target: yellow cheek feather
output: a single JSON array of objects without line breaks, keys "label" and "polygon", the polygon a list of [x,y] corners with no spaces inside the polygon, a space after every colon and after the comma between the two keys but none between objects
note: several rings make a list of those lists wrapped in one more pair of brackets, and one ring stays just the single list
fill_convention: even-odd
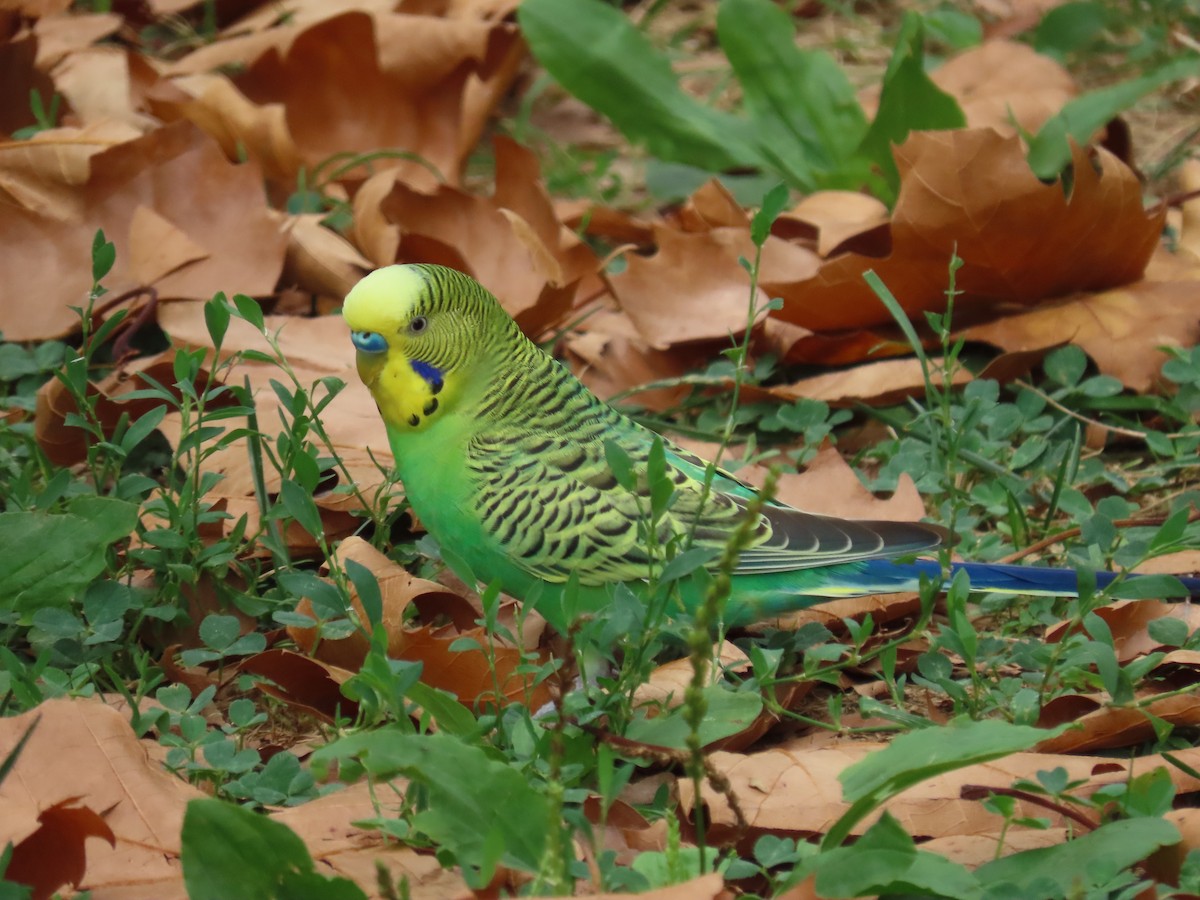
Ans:
[{"label": "yellow cheek feather", "polygon": [[368,355],[359,353],[359,373],[371,392],[385,421],[403,429],[419,430],[425,427],[452,395],[451,384],[432,384],[416,372],[407,358],[400,352],[393,350],[387,353],[384,360],[364,358]]},{"label": "yellow cheek feather", "polygon": [[404,265],[395,265],[376,270],[362,279],[348,294],[343,305],[343,318],[353,332],[371,333],[382,337],[381,352],[358,352],[357,366],[360,377],[370,390],[386,422],[402,429],[423,429],[453,393],[433,367],[409,359],[402,350],[406,342],[403,331],[426,287],[425,279],[418,269]]}]

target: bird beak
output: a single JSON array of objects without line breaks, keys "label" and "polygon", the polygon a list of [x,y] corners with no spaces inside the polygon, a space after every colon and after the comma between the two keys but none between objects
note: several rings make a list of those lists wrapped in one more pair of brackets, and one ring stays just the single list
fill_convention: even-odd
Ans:
[{"label": "bird beak", "polygon": [[356,367],[360,378],[369,388],[373,386],[386,361],[385,354],[367,353],[360,351],[356,355]]}]

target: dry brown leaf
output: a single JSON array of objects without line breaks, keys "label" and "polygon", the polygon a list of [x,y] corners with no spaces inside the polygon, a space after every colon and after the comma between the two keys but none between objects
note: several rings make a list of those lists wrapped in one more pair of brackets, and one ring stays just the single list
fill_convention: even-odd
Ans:
[{"label": "dry brown leaf", "polygon": [[956,276],[956,314],[965,317],[993,314],[1004,304],[1029,306],[1079,290],[1100,290],[1138,279],[1158,241],[1163,214],[1147,214],[1142,210],[1140,185],[1132,172],[1104,150],[1095,151],[1094,163],[1081,149],[1074,150],[1074,182],[1069,199],[1058,183],[1045,185],[1032,175],[1017,138],[1004,138],[989,128],[915,133],[895,151],[902,184],[892,220],[892,252],[884,259],[849,253],[826,261],[814,278],[788,282],[765,277],[764,288],[785,300],[778,317],[818,332],[887,326],[892,318],[861,276],[874,269],[910,316],[944,308],[948,261],[955,250],[965,263]]},{"label": "dry brown leaf", "polygon": [[340,686],[355,673],[309,656],[284,649],[270,649],[246,658],[238,667],[238,671],[260,676],[270,681],[258,682],[259,690],[332,724],[337,718],[352,719],[356,717],[358,704],[341,694]]},{"label": "dry brown leaf", "polygon": [[1071,836],[1071,831],[1066,828],[1027,829],[1016,828],[1001,832],[967,835],[956,835],[934,838],[919,845],[920,850],[937,854],[972,869],[996,859],[997,848],[1003,847],[1002,857],[1015,853],[1058,845],[1066,842]]},{"label": "dry brown leaf", "polygon": [[748,229],[750,222],[750,215],[744,210],[725,186],[718,180],[714,178],[708,181],[692,195],[674,215],[680,230],[687,232],[703,232],[718,228]]},{"label": "dry brown leaf", "polygon": [[[732,900],[732,894],[726,890],[722,876],[716,872],[670,886],[639,893],[599,893],[587,895],[590,900]],[[548,900],[574,900],[565,896],[557,896]]]},{"label": "dry brown leaf", "polygon": [[[232,165],[204,134],[187,123],[167,127],[92,155],[88,182],[78,190],[79,204],[60,219],[10,206],[0,207],[0,238],[11,262],[0,285],[0,329],[9,340],[37,340],[69,334],[79,319],[68,307],[84,305],[91,285],[91,246],[98,226],[116,246],[116,264],[104,283],[115,296],[140,285],[132,261],[150,253],[142,243],[185,234],[194,250],[201,247],[206,256],[167,273],[154,283],[160,299],[209,298],[219,291],[266,295],[274,289],[283,261],[285,241],[262,198],[260,176],[253,164]],[[165,231],[131,230],[137,210],[144,207],[172,226]]]},{"label": "dry brown leaf", "polygon": [[[739,257],[754,259],[755,251],[747,228],[722,226],[703,231],[681,231],[665,227],[654,228],[657,251],[652,257],[628,256],[625,272],[608,278],[613,295],[649,346],[661,350],[682,343],[725,340],[745,332],[751,295],[749,276],[738,262]],[[783,280],[806,279],[818,270],[818,259],[811,251],[771,236],[763,247],[762,276]],[[757,289],[755,307],[763,309],[770,297],[765,289]]]},{"label": "dry brown leaf", "polygon": [[[393,658],[422,662],[422,680],[431,686],[450,691],[468,706],[494,701],[497,684],[504,698],[526,700],[532,708],[538,708],[550,698],[547,685],[532,685],[527,677],[515,672],[523,662],[521,649],[473,624],[478,614],[468,601],[438,584],[417,578],[358,537],[345,539],[338,548],[338,560],[353,559],[374,573],[382,593],[382,625],[388,636],[388,655]],[[368,637],[358,631],[343,639],[324,639],[316,645],[316,630],[289,626],[288,632],[298,645],[322,661],[349,670],[358,670],[371,645]],[[406,610],[414,603],[429,620],[450,617],[453,621],[446,625],[406,620]],[[534,647],[544,625],[537,616],[528,619],[530,640]],[[359,597],[352,593],[351,601],[361,622],[368,621]],[[311,615],[312,606],[305,599],[297,611]],[[464,638],[475,647],[451,646]]]},{"label": "dry brown leaf", "polygon": [[[682,704],[685,692],[693,677],[693,668],[690,659],[686,657],[658,666],[651,674],[647,681],[638,686],[634,693],[635,705],[661,705],[671,709]],[[715,650],[719,651],[717,657],[721,670],[743,671],[749,666],[749,657],[740,648],[728,641],[723,641]]]},{"label": "dry brown leaf", "polygon": [[[72,797],[42,809],[37,815],[38,827],[34,832],[22,838],[12,848],[12,856],[5,874],[5,880],[31,886],[34,900],[45,900],[66,884],[78,889],[86,873],[85,842],[88,837],[103,838],[111,846],[115,846],[115,836],[98,812],[86,806],[75,806],[80,798]],[[12,840],[12,834],[0,837]]]},{"label": "dry brown leaf", "polygon": [[46,16],[58,15],[67,11],[72,4],[72,0],[5,0],[4,6],[0,8],[13,11],[31,19],[35,19]]},{"label": "dry brown leaf", "polygon": [[749,630],[757,632],[770,628],[795,631],[810,623],[821,624],[835,634],[845,630],[844,619],[862,620],[869,614],[878,627],[894,621],[913,617],[921,610],[920,596],[915,592],[901,592],[897,593],[824,600],[815,606],[790,612],[773,619],[763,620],[751,626]]},{"label": "dry brown leaf", "polygon": [[503,705],[507,702],[519,701],[535,711],[551,700],[549,685],[544,682],[535,685],[530,676],[516,670],[525,663],[522,652],[490,634],[481,625],[463,629],[454,623],[440,626],[429,625],[406,629],[400,636],[401,648],[388,654],[403,659],[422,662],[422,680],[429,685],[451,692],[465,705],[471,707]]},{"label": "dry brown leaf", "polygon": [[25,38],[0,42],[0,83],[5,87],[0,93],[0,135],[9,135],[22,128],[36,124],[30,104],[31,91],[38,91],[44,104],[48,104],[55,91],[54,85],[50,78],[36,66],[37,38],[30,36]]},{"label": "dry brown leaf", "polygon": [[[775,385],[765,389],[765,393],[783,400],[811,399],[824,401],[832,406],[843,406],[859,402],[874,406],[890,406],[910,396],[923,396],[925,391],[925,375],[921,361],[914,358],[905,358],[869,362],[844,370],[838,370],[807,377],[786,385]],[[960,366],[953,371],[952,383],[957,386],[963,386],[974,378],[968,369]],[[943,384],[939,358],[930,358],[930,374],[936,384]]]},{"label": "dry brown leaf", "polygon": [[1180,190],[1186,194],[1194,194],[1182,204],[1182,213],[1178,243],[1178,251],[1181,256],[1186,256],[1193,265],[1200,264],[1200,195],[1195,195],[1200,189],[1200,159],[1189,159],[1181,165],[1178,175]]},{"label": "dry brown leaf", "polygon": [[282,23],[295,26],[309,26],[334,16],[354,11],[372,14],[384,14],[397,11],[410,13],[414,12],[395,0],[276,0],[269,4],[257,4],[247,14],[222,30],[222,43],[236,36],[276,28]]},{"label": "dry brown leaf", "polygon": [[280,103],[257,104],[251,101],[224,74],[206,73],[176,79],[174,83],[183,96],[151,98],[151,105],[155,112],[166,119],[186,118],[208,133],[218,142],[229,159],[238,159],[241,153],[261,164],[265,176],[282,190],[294,189],[303,161],[287,126],[285,107]]},{"label": "dry brown leaf", "polygon": [[[153,742],[137,741],[124,715],[94,700],[52,699],[23,715],[0,720],[0,758],[7,755],[33,719],[42,719],[11,773],[0,788],[5,815],[0,823],[0,842],[17,839],[37,828],[38,813],[53,823],[56,809],[71,817],[70,831],[57,830],[58,836],[100,834],[106,825],[115,837],[115,848],[93,840],[87,844],[87,867],[80,885],[101,900],[186,900],[180,863],[180,831],[187,802],[207,795],[165,772],[146,752]],[[376,817],[379,797],[365,782],[298,807],[271,814],[304,839],[318,867],[368,886],[375,883],[375,859],[384,863],[398,881],[407,876],[415,897],[433,900],[462,896],[465,888],[458,874],[442,866],[435,857],[391,844],[379,832],[357,829],[352,822]],[[67,871],[67,847],[58,843],[41,858],[56,863],[56,872]]]},{"label": "dry brown leaf", "polygon": [[1183,863],[1190,852],[1200,848],[1200,810],[1193,808],[1169,810],[1163,817],[1179,830],[1181,839],[1179,843],[1162,848],[1147,860],[1144,864],[1147,874],[1155,880],[1163,884],[1176,885],[1180,883],[1180,875]]},{"label": "dry brown leaf", "polygon": [[444,264],[468,273],[488,288],[528,334],[536,335],[561,319],[573,305],[578,282],[597,268],[595,256],[587,246],[560,223],[540,181],[539,166],[532,152],[503,137],[496,140],[496,189],[492,198],[478,197],[446,185],[432,193],[423,193],[399,181],[394,171],[383,172],[367,181],[355,196],[355,242],[378,267],[396,262]]},{"label": "dry brown leaf", "polygon": [[238,90],[259,105],[278,103],[285,108],[287,128],[304,162],[311,167],[336,154],[372,153],[385,148],[418,155],[441,174],[435,177],[425,165],[402,159],[376,159],[372,169],[393,165],[409,182],[431,188],[443,179],[456,184],[468,150],[462,132],[476,135],[490,109],[473,108],[468,122],[464,95],[469,76],[475,73],[486,79],[514,74],[505,63],[516,41],[513,27],[496,23],[350,11],[307,25],[289,25],[226,40],[203,48],[176,62],[170,71],[180,75],[206,72],[231,62],[248,63],[246,70],[233,79]]},{"label": "dry brown leaf", "polygon": [[71,13],[43,16],[34,23],[33,32],[37,39],[36,65],[41,71],[49,71],[62,59],[111,35],[119,29],[124,17],[112,12],[94,13],[83,13],[76,11]]},{"label": "dry brown leaf", "polygon": [[[1163,618],[1178,618],[1187,623],[1189,634],[1200,627],[1200,609],[1190,603],[1176,603],[1147,600],[1137,601],[1118,601],[1096,609],[1094,613],[1107,624],[1113,634],[1113,648],[1119,662],[1123,663],[1163,648],[1161,644],[1151,638],[1148,631],[1149,622]],[[1045,631],[1045,640],[1049,643],[1058,643],[1068,632],[1070,623],[1061,623]]]},{"label": "dry brown leaf", "polygon": [[52,219],[80,218],[83,214],[83,199],[79,194],[91,175],[90,159],[105,150],[135,139],[140,135],[137,130],[119,122],[102,122],[82,128],[57,128],[40,131],[26,141],[0,143],[0,193],[25,210]]},{"label": "dry brown leaf", "polygon": [[599,205],[588,199],[571,199],[555,198],[553,202],[556,213],[567,227],[577,233],[582,231],[591,236],[602,237],[616,244],[648,244],[652,242],[654,225],[662,223],[657,220],[641,217],[621,210]]},{"label": "dry brown leaf", "polygon": [[[97,701],[54,699],[42,702],[34,711],[0,721],[0,759],[8,753],[32,720],[41,720],[8,778],[0,786],[0,803],[6,808],[5,823],[19,822],[24,815],[48,809],[70,798],[76,798],[76,807],[100,814],[116,839],[113,847],[93,841],[87,845],[87,868],[80,886],[93,890],[131,882],[164,886],[181,883],[179,834],[186,801],[204,796],[202,792],[166,773],[157,763],[152,762],[123,715]],[[165,889],[159,896],[176,896]]]},{"label": "dry brown leaf", "polygon": [[[127,399],[127,395],[135,391],[151,388],[154,380],[163,385],[174,385],[173,351],[166,351],[158,356],[145,358],[126,368],[114,371],[97,384],[89,384],[89,395],[94,398],[93,410],[106,434],[111,435],[122,416],[128,416],[131,422],[162,405],[165,401],[143,398]],[[86,459],[90,437],[84,430],[66,422],[67,416],[78,413],[78,407],[64,384],[56,378],[45,383],[37,392],[35,419],[35,438],[49,460],[58,466],[69,466]],[[197,381],[197,388],[204,389],[208,386],[208,373],[203,371]],[[213,406],[214,411],[228,405],[228,400],[218,399]]]},{"label": "dry brown leaf", "polygon": [[282,278],[283,282],[300,288],[307,292],[336,298],[340,301],[359,280],[372,269],[371,263],[344,238],[321,224],[322,215],[314,213],[290,216],[285,229],[289,239]]},{"label": "dry brown leaf", "polygon": [[1132,571],[1141,574],[1182,574],[1189,575],[1200,571],[1200,550],[1185,550],[1154,557],[1135,567]]},{"label": "dry brown leaf", "polygon": [[[808,512],[845,518],[896,521],[916,521],[926,514],[924,503],[910,476],[903,472],[890,499],[880,499],[869,491],[836,449],[825,445],[800,473],[783,472],[778,479],[775,499]],[[760,464],[739,466],[734,473],[736,477],[756,487],[761,485],[767,473],[767,466]],[[689,439],[681,439],[676,442],[707,460],[713,458],[717,449],[715,445]],[[723,457],[725,466],[732,459],[737,459],[737,448],[731,448]]]},{"label": "dry brown leaf", "polygon": [[1137,698],[1147,703],[1136,708],[1109,706],[1105,695],[1072,695],[1055,698],[1043,705],[1037,725],[1048,728],[1069,721],[1079,726],[1038,745],[1040,751],[1050,753],[1080,753],[1136,746],[1155,739],[1155,727],[1147,713],[1181,728],[1191,729],[1200,725],[1200,697],[1193,695],[1178,695],[1154,699],[1152,693]]},{"label": "dry brown leaf", "polygon": [[1006,316],[959,332],[962,337],[991,344],[1008,351],[1040,350],[1065,340],[1080,346],[1092,357],[1101,372],[1115,377],[1132,390],[1146,391],[1156,383],[1166,354],[1156,348],[1163,346],[1187,347],[1200,341],[1200,317],[1194,301],[1200,286],[1200,279],[1163,281],[1140,280],[1122,287]]},{"label": "dry brown leaf", "polygon": [[[684,657],[659,666],[651,673],[647,681],[638,686],[634,693],[634,705],[645,709],[648,716],[656,716],[661,709],[672,709],[684,704],[686,692],[693,678],[693,667],[690,658]],[[756,717],[736,733],[720,739],[707,746],[707,750],[741,751],[752,745],[780,721],[780,715],[768,708],[763,708]],[[741,649],[728,641],[724,641],[713,649],[718,658],[720,671],[745,672],[750,668],[750,659]],[[789,708],[798,698],[807,694],[813,685],[809,682],[791,682],[775,686],[776,702],[783,708]],[[706,677],[709,683],[715,681],[707,670]]]},{"label": "dry brown leaf", "polygon": [[943,90],[955,97],[963,111],[969,128],[993,128],[1005,136],[1014,135],[1021,131],[1035,133],[1070,100],[1078,94],[1074,79],[1060,64],[1025,44],[1001,40],[991,40],[958,54],[931,73],[931,79]]},{"label": "dry brown leaf", "polygon": [[[822,834],[849,808],[842,798],[838,773],[870,753],[884,748],[884,744],[844,741],[830,747],[794,749],[789,745],[747,755],[718,752],[709,757],[714,769],[728,779],[754,834],[765,831],[802,836]],[[882,805],[915,837],[993,834],[1001,824],[997,816],[985,810],[979,802],[960,799],[963,786],[1009,787],[1017,779],[1034,779],[1037,771],[1062,766],[1071,779],[1086,779],[1089,792],[1107,784],[1122,783],[1129,777],[1130,766],[1140,774],[1159,767],[1165,768],[1180,794],[1200,791],[1200,782],[1155,755],[1129,760],[1043,753],[1018,753],[987,763],[968,766],[921,782]],[[725,797],[706,784],[701,795],[710,813],[713,839],[732,833],[737,821]],[[1017,800],[1017,816],[1050,816],[1053,825],[1066,825],[1052,811]],[[689,814],[695,801],[690,779],[678,780],[682,807]],[[1172,752],[1189,767],[1200,761],[1200,748]],[[859,835],[875,821],[873,817],[856,825],[854,833]]]},{"label": "dry brown leaf", "polygon": [[381,805],[385,814],[400,815],[398,803],[393,806],[377,787],[363,781],[300,806],[274,812],[272,818],[290,827],[307,844],[319,871],[352,880],[366,890],[378,883],[377,864],[384,865],[396,885],[407,879],[414,900],[450,900],[470,896],[460,874],[455,870],[442,865],[434,855],[420,853],[391,841],[378,831],[364,830],[355,826],[353,822],[379,818]]},{"label": "dry brown leaf", "polygon": [[153,284],[185,266],[208,258],[209,252],[189,237],[185,231],[149,207],[139,205],[134,211],[129,227],[129,241],[131,248],[129,266],[133,280],[139,284]]},{"label": "dry brown leaf", "polygon": [[[461,599],[439,584],[416,577],[359,538],[350,536],[338,545],[336,565],[343,566],[348,558],[371,570],[379,585],[382,599],[382,625],[389,635],[389,651],[400,649],[408,606],[420,597],[431,597],[442,603],[454,603]],[[369,635],[357,632],[340,639],[323,638],[317,646],[317,629],[288,626],[288,633],[304,651],[311,652],[316,645],[318,660],[352,671],[358,670],[370,647]],[[369,621],[356,592],[351,598],[356,613],[363,624]],[[312,605],[305,600],[297,611],[312,614]]]},{"label": "dry brown leaf", "polygon": [[[568,335],[564,342],[565,357],[572,370],[588,389],[602,399],[609,400],[618,395],[658,381],[679,379],[711,360],[711,348],[704,345],[674,347],[666,351],[652,349],[639,335],[636,328],[625,312],[603,309],[581,313],[582,321],[579,330]],[[646,391],[636,390],[630,402],[638,406],[656,410],[669,409],[688,393],[688,387],[681,385]]]},{"label": "dry brown leaf", "polygon": [[1047,12],[1063,4],[1067,0],[980,0],[979,8],[987,13],[994,21],[985,26],[985,38],[990,39],[998,39],[1014,37],[1036,26]]},{"label": "dry brown leaf", "polygon": [[855,192],[830,190],[816,192],[806,197],[790,210],[779,217],[774,233],[789,232],[793,226],[806,226],[815,235],[817,252],[823,258],[827,258],[846,248],[847,243],[855,240],[855,249],[864,252],[858,243],[863,236],[887,227],[890,219],[886,205],[874,197]]},{"label": "dry brown leaf", "polygon": [[102,44],[74,51],[56,66],[53,73],[56,88],[69,102],[73,111],[72,122],[83,125],[117,121],[145,133],[160,124],[147,114],[145,90],[158,80],[158,74],[145,59],[134,52],[114,45]]}]

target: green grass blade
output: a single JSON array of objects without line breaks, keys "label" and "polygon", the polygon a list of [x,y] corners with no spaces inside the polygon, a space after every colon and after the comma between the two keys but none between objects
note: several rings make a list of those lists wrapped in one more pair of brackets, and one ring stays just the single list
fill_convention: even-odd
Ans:
[{"label": "green grass blade", "polygon": [[712,171],[762,164],[749,138],[749,127],[745,121],[700,104],[681,89],[668,61],[618,8],[596,0],[525,0],[517,13],[522,32],[538,62],[569,92],[608,118],[630,141],[640,144],[660,159],[690,164]]},{"label": "green grass blade", "polygon": [[719,7],[717,26],[719,40],[743,88],[746,111],[753,120],[760,149],[793,184],[803,189],[860,187],[865,171],[856,163],[855,150],[867,130],[866,119],[849,79],[827,52],[801,49],[795,45],[793,19],[770,0],[724,0]]}]

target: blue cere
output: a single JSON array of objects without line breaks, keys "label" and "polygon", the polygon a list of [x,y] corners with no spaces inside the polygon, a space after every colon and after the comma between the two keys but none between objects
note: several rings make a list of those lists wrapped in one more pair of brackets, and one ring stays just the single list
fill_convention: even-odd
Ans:
[{"label": "blue cere", "polygon": [[368,353],[379,353],[387,350],[387,342],[383,335],[375,332],[365,331],[351,331],[351,339],[356,348],[360,351]]}]

